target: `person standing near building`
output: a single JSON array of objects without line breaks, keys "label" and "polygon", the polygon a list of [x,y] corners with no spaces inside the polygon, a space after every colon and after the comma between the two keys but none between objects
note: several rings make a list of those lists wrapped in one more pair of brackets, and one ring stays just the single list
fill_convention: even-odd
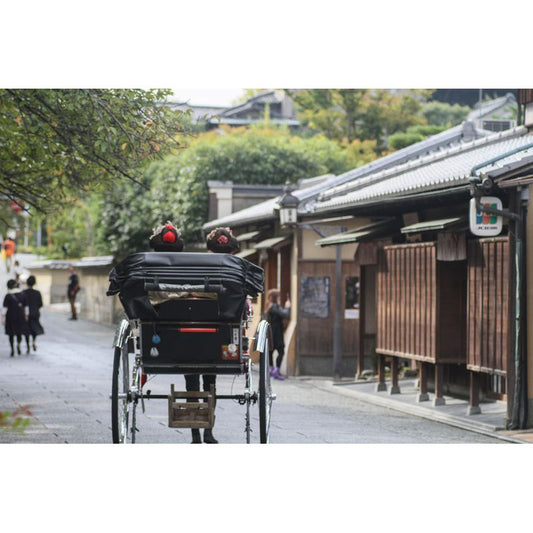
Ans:
[{"label": "person standing near building", "polygon": [[18,260],[15,260],[14,263],[13,272],[15,277],[14,278],[16,282],[20,284],[21,280],[21,277],[24,272],[23,268]]},{"label": "person standing near building", "polygon": [[[272,332],[273,345],[269,352],[270,375],[276,379],[281,380],[286,379],[279,373],[285,350],[283,331],[283,319],[290,318],[290,301],[288,297],[283,308],[279,304],[280,291],[276,288],[268,290],[265,305],[265,313],[266,319],[270,324]],[[274,350],[278,351],[275,366],[273,364],[273,354]]]},{"label": "person standing near building", "polygon": [[28,288],[23,291],[28,308],[28,322],[29,334],[26,338],[27,343],[29,348],[29,335],[32,335],[32,346],[34,351],[36,351],[36,336],[44,334],[44,330],[40,322],[40,310],[43,305],[41,292],[33,288],[36,283],[36,278],[32,275],[30,275],[26,282]]},{"label": "person standing near building", "polygon": [[[18,288],[15,280],[11,279],[7,282],[8,292],[5,297],[3,302],[2,317],[2,323],[5,328],[5,334],[8,335],[11,349],[10,357],[15,356],[14,343],[15,336],[17,340],[17,353],[21,356],[21,347],[22,335],[27,336],[29,331],[27,322],[29,309],[25,297]],[[30,352],[29,340],[28,342],[27,351]]]},{"label": "person standing near building", "polygon": [[16,249],[16,245],[15,241],[8,237],[4,241],[2,248],[5,253],[5,257],[6,271],[9,273],[11,269]]},{"label": "person standing near building", "polygon": [[79,283],[79,279],[74,267],[72,264],[69,268],[69,283],[67,289],[67,294],[68,298],[71,308],[71,316],[68,320],[77,320],[77,315],[75,303],[76,299],[76,296],[80,289]]}]

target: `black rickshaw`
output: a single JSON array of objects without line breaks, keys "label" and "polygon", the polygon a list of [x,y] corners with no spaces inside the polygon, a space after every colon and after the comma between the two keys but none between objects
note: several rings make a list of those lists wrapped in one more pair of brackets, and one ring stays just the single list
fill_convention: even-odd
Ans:
[{"label": "black rickshaw", "polygon": [[[215,400],[232,399],[245,406],[245,424],[246,442],[250,442],[251,426],[250,407],[258,403],[260,443],[268,443],[271,407],[275,397],[271,389],[268,356],[271,337],[269,322],[260,321],[254,337],[246,336],[252,317],[251,299],[263,292],[263,270],[245,259],[229,254],[157,252],[131,254],[111,271],[108,295],[118,294],[126,315],[117,328],[114,340],[114,359],[112,381],[112,437],[114,443],[135,443],[137,428],[136,410],[140,404],[144,411],[145,400],[162,399],[168,401],[169,427],[180,428],[213,428]],[[147,376],[157,374],[192,374],[245,374],[245,386],[242,394],[216,395],[214,391],[194,392],[176,391],[173,384],[168,395],[158,395],[142,389]],[[251,349],[259,353],[259,378],[258,391],[253,388]]]}]

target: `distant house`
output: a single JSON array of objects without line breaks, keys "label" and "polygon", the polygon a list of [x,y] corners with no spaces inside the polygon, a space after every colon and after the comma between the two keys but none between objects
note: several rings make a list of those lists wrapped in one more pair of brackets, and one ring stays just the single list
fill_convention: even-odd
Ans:
[{"label": "distant house", "polygon": [[279,196],[283,191],[283,185],[258,185],[236,184],[230,181],[225,182],[215,181],[208,181],[209,193],[209,220],[213,220],[227,216],[234,212],[239,211],[268,199]]},{"label": "distant house", "polygon": [[179,102],[169,102],[169,106],[176,109],[191,111],[193,119],[198,123],[204,124],[206,129],[215,129],[221,125],[234,126],[246,126],[263,121],[267,115],[271,123],[275,125],[283,125],[293,128],[297,128],[301,125],[297,118],[293,102],[283,90],[272,90],[263,92],[237,105],[229,107],[200,106]]}]

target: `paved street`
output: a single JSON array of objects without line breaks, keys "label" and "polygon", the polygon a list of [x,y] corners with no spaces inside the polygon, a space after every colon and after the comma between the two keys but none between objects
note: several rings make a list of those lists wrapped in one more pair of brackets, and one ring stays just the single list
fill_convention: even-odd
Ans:
[{"label": "paved street", "polygon": [[[111,388],[113,328],[81,320],[74,322],[67,320],[67,315],[45,310],[42,321],[46,334],[38,339],[38,352],[10,358],[7,337],[0,346],[0,410],[29,405],[33,414],[31,426],[22,434],[0,431],[0,443],[111,443],[109,392]],[[320,380],[299,378],[273,382],[278,397],[274,403],[270,436],[273,443],[497,443],[497,439],[402,413],[319,388]],[[190,430],[168,428],[166,400],[152,400],[146,404],[146,412],[140,415],[138,443],[190,443]],[[220,400],[217,409],[217,419],[214,433],[221,443],[244,443],[244,407],[232,400]],[[174,382],[177,390],[185,390],[183,376],[155,376],[145,387],[155,393],[166,395]],[[243,376],[218,376],[218,392],[222,394],[239,393],[244,389]],[[255,405],[252,422],[254,431],[252,442],[259,442],[258,409]]]}]

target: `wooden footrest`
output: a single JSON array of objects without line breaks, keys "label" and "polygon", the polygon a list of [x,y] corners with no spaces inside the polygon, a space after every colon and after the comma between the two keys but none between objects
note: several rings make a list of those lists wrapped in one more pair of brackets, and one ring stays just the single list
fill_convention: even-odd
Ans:
[{"label": "wooden footrest", "polygon": [[[169,415],[169,427],[178,428],[213,428],[215,419],[215,404],[213,394],[206,392],[193,392],[175,391],[172,383],[170,393],[168,397]],[[188,401],[178,401],[180,400],[190,400]]]}]

